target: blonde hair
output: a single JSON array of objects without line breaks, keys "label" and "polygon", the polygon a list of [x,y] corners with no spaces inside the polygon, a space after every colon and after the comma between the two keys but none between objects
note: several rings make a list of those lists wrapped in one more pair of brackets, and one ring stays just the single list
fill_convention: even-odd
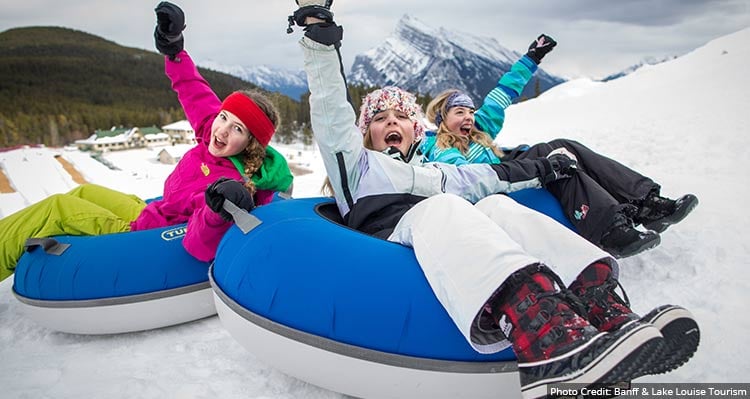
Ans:
[{"label": "blonde hair", "polygon": [[[442,121],[437,128],[436,137],[436,145],[441,149],[456,148],[463,154],[467,154],[470,142],[475,142],[483,147],[491,149],[496,156],[502,157],[503,153],[495,146],[489,134],[478,129],[473,124],[469,136],[462,135],[458,132],[451,132]],[[449,109],[446,109],[448,97],[460,91],[454,89],[450,89],[441,93],[428,104],[426,114],[427,119],[436,124],[438,112],[444,119]]]},{"label": "blonde hair", "polygon": [[[243,151],[244,158],[243,161],[243,170],[248,179],[245,183],[245,186],[251,194],[255,194],[256,189],[254,184],[250,178],[261,166],[265,158],[266,149],[251,133],[249,142]],[[276,128],[280,125],[280,115],[276,107],[270,99],[259,91],[255,90],[243,90],[238,91],[252,100],[265,113]]]}]

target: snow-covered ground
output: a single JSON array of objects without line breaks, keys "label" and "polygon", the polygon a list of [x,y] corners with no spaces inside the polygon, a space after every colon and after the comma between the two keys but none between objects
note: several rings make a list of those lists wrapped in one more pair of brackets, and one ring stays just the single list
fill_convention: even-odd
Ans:
[{"label": "snow-covered ground", "polygon": [[[702,341],[698,352],[688,364],[668,375],[644,377],[641,382],[749,382],[750,356],[744,337],[750,327],[746,304],[750,298],[747,268],[750,263],[750,218],[746,203],[750,195],[748,180],[750,140],[750,79],[744,71],[750,62],[750,28],[716,40],[678,59],[640,70],[630,76],[607,83],[573,81],[554,88],[537,99],[509,108],[505,127],[498,140],[501,144],[534,143],[560,137],[574,138],[656,179],[663,187],[663,194],[674,197],[692,191],[702,202],[688,219],[664,233],[659,248],[621,262],[621,279],[635,310],[644,313],[658,304],[675,303],[691,309],[702,327]],[[260,362],[230,337],[216,317],[160,330],[110,336],[77,336],[45,330],[24,317],[11,293],[12,277],[0,283],[0,398],[75,398],[84,397],[129,398],[336,398],[342,395],[312,386],[281,373]],[[83,172],[87,180],[148,198],[160,195],[162,182],[172,167],[157,163],[154,150],[105,153],[105,158],[121,170],[114,171],[78,151],[29,148],[0,153],[0,166],[18,192],[0,195],[0,216],[7,215],[53,193],[65,192],[76,185],[53,157],[59,154]],[[295,196],[317,196],[325,174],[319,157],[312,149],[278,146],[284,155],[315,172],[295,179]]]}]

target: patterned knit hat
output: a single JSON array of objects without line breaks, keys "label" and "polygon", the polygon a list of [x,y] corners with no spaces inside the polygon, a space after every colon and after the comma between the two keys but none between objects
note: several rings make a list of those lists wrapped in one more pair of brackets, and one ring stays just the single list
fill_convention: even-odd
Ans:
[{"label": "patterned knit hat", "polygon": [[359,117],[358,126],[364,136],[374,116],[378,113],[389,109],[393,109],[402,112],[408,116],[410,120],[414,122],[414,128],[415,140],[419,140],[424,136],[423,113],[421,108],[416,102],[416,96],[395,86],[387,86],[369,93],[363,100]]}]

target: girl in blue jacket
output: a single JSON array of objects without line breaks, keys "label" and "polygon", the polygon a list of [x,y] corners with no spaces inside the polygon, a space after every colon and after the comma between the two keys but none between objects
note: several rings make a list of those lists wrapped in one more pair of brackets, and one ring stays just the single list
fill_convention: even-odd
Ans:
[{"label": "girl in blue jacket", "polygon": [[[497,148],[493,142],[502,128],[505,116],[505,109],[517,98],[536,70],[544,55],[555,47],[556,41],[543,33],[530,45],[528,53],[513,65],[510,71],[503,75],[496,86],[485,98],[478,110],[469,96],[457,90],[447,90],[436,97],[427,107],[427,118],[437,126],[437,132],[429,132],[420,147],[427,162],[444,162],[458,165],[469,163],[499,163],[503,161],[543,157],[561,151],[576,160],[577,173],[570,179],[553,183],[546,187],[560,202],[566,215],[580,235],[618,258],[631,256],[656,246],[660,243],[660,233],[686,217],[699,202],[692,193],[675,200],[660,196],[660,186],[651,179],[573,140],[559,139],[530,146],[520,146],[505,152]],[[647,231],[635,229],[640,223]]]}]

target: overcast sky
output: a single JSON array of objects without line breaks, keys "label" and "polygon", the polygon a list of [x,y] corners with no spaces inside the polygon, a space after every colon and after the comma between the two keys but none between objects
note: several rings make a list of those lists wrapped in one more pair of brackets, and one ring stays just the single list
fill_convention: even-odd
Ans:
[{"label": "overcast sky", "polygon": [[[393,32],[398,20],[405,14],[413,15],[428,25],[494,38],[510,49],[523,52],[538,34],[544,32],[554,37],[560,44],[541,66],[552,73],[568,77],[602,77],[621,70],[645,58],[681,55],[713,39],[750,26],[750,0],[574,0],[558,1],[522,0],[335,0],[333,7],[337,20],[345,29],[343,56],[348,69],[355,55],[378,45]],[[286,34],[286,17],[297,7],[293,0],[184,0],[176,2],[186,12],[186,48],[198,62],[209,59],[228,65],[250,65],[263,64],[301,70],[301,56],[295,42],[300,33]],[[159,1],[124,0],[0,0],[0,31],[15,27],[32,26],[63,26],[91,33],[125,46],[154,50],[152,33],[155,22],[153,9]]]}]

